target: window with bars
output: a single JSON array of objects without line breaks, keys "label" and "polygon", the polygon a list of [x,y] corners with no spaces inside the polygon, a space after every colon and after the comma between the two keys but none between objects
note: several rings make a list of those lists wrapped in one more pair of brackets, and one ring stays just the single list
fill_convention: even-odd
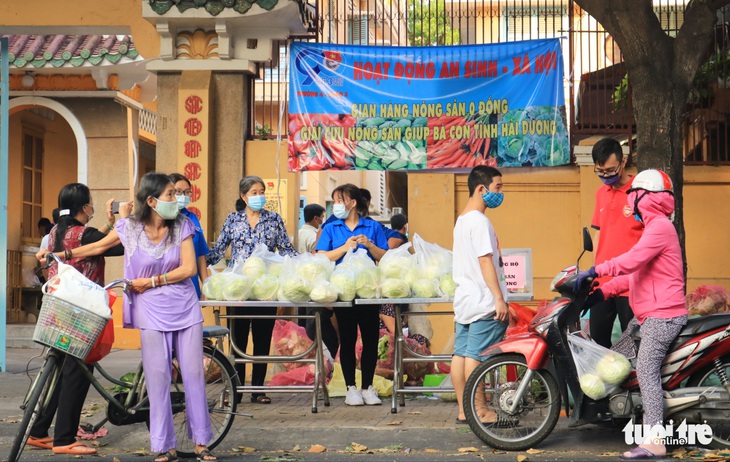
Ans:
[{"label": "window with bars", "polygon": [[367,45],[369,42],[369,15],[356,15],[348,19],[348,43],[356,45]]},{"label": "window with bars", "polygon": [[508,41],[530,40],[531,39],[560,37],[566,35],[569,28],[569,20],[566,8],[559,8],[521,7],[517,6],[506,9],[504,15],[504,38]]},{"label": "window with bars", "polygon": [[288,82],[288,57],[286,44],[282,44],[279,46],[278,59],[278,63],[276,63],[272,66],[265,66],[264,68],[263,77],[266,82]]},{"label": "window with bars", "polygon": [[22,151],[23,155],[22,189],[23,193],[23,204],[22,237],[28,240],[41,239],[37,228],[37,224],[42,215],[43,154],[44,148],[43,139],[40,133],[24,130]]}]

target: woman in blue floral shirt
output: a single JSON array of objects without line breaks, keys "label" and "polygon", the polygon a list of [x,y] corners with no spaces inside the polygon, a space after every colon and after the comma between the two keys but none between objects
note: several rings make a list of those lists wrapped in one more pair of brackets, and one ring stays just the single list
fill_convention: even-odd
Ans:
[{"label": "woman in blue floral shirt", "polygon": [[[223,256],[229,245],[231,246],[231,257],[229,266],[233,266],[236,261],[248,258],[257,244],[264,243],[271,252],[278,251],[283,255],[295,256],[297,253],[289,239],[281,216],[276,213],[263,209],[265,202],[265,183],[259,176],[246,176],[239,183],[239,198],[236,204],[237,211],[228,215],[218,239],[206,258],[209,265],[216,264]],[[253,332],[253,355],[269,355],[275,319],[234,319],[232,323],[232,334],[235,345],[244,350],[248,343],[249,327]],[[230,308],[232,315],[276,315],[276,307],[264,308]],[[267,367],[265,363],[253,364],[252,386],[263,386]],[[267,404],[272,401],[264,394],[254,393],[251,398],[252,402]],[[235,364],[242,383],[245,378],[245,364]]]}]

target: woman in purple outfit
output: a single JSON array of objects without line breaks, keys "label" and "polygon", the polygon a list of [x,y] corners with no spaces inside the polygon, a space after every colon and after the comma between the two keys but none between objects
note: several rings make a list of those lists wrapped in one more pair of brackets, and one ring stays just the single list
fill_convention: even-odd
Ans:
[{"label": "woman in purple outfit", "polygon": [[157,173],[147,173],[142,179],[137,193],[133,216],[118,220],[113,231],[101,241],[74,249],[61,257],[78,258],[102,254],[108,249],[121,242],[125,248],[124,278],[131,280],[130,294],[126,295],[123,315],[124,327],[140,329],[142,358],[150,401],[150,435],[152,452],[158,452],[154,462],[169,462],[177,460],[175,432],[169,391],[173,353],[179,361],[185,389],[188,432],[196,444],[195,451],[201,461],[218,460],[206,447],[213,435],[206,401],[203,365],[202,325],[203,319],[196,292],[190,278],[197,274],[196,259],[192,239],[195,229],[191,221],[178,213],[174,186],[168,176]]}]

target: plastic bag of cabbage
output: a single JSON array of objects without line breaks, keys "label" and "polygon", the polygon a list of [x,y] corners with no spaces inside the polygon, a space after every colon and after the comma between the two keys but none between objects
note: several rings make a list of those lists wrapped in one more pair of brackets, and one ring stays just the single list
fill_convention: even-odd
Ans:
[{"label": "plastic bag of cabbage", "polygon": [[620,384],[624,381],[631,371],[631,364],[625,356],[599,345],[594,342],[583,337],[581,333],[575,333],[568,336],[568,342],[579,376],[579,383],[584,394],[594,400],[601,399],[618,389]]},{"label": "plastic bag of cabbage", "polygon": [[452,273],[452,252],[434,243],[427,242],[416,233],[413,238],[414,257],[423,279],[440,279],[444,274]]},{"label": "plastic bag of cabbage", "polygon": [[204,283],[202,289],[203,294],[210,300],[233,301],[237,301],[246,300],[250,295],[253,282],[252,278],[237,273],[229,269],[219,272],[214,272]]},{"label": "plastic bag of cabbage", "polygon": [[378,268],[369,256],[365,249],[349,250],[343,258],[342,263],[336,267],[330,278],[330,283],[335,287],[338,292],[338,297],[340,301],[352,301],[356,296],[362,298],[376,298],[380,282],[380,272]]},{"label": "plastic bag of cabbage", "polygon": [[306,302],[310,300],[310,295],[313,285],[311,281],[300,274],[297,268],[296,262],[294,260],[298,257],[293,257],[285,256],[279,277],[279,287],[277,293],[277,299],[281,301],[302,302]]},{"label": "plastic bag of cabbage", "polygon": [[416,265],[416,261],[410,250],[412,243],[406,243],[398,247],[387,251],[380,260],[379,265],[383,280],[390,279],[395,279],[406,280],[417,269]]}]

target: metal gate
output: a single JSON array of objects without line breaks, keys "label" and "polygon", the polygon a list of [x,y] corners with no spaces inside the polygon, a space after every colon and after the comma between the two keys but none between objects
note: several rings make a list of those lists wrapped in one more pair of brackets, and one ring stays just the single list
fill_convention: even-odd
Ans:
[{"label": "metal gate", "polygon": [[7,265],[8,207],[8,176],[9,160],[8,147],[9,125],[9,73],[8,66],[9,38],[0,36],[0,303],[4,301],[6,305],[0,309],[0,372],[6,372],[6,333],[7,287],[8,282]]}]

